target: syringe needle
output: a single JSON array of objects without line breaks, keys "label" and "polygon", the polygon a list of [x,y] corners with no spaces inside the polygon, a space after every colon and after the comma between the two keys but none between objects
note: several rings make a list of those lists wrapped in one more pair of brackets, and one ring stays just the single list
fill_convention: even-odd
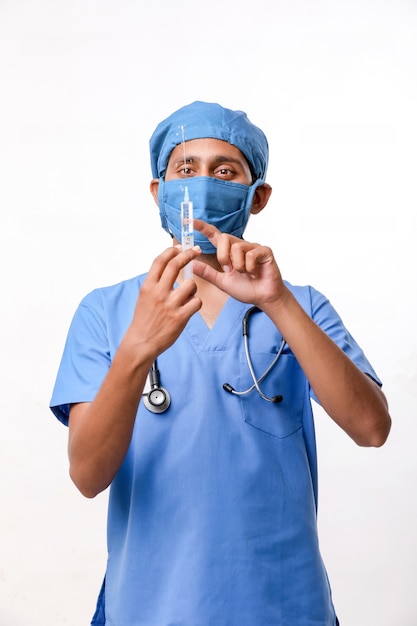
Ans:
[{"label": "syringe needle", "polygon": [[[181,221],[182,251],[190,249],[194,246],[193,217],[193,203],[189,199],[189,195],[187,185],[184,192],[184,199],[181,203]],[[193,277],[192,264],[191,260],[184,268],[183,273],[184,279]]]}]

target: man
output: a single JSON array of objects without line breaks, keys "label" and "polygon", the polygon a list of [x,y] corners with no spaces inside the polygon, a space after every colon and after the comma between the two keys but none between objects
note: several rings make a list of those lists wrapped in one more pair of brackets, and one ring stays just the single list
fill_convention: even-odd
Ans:
[{"label": "man", "polygon": [[[314,428],[310,397],[318,401],[337,424],[360,446],[382,446],[390,430],[390,415],[376,374],[326,298],[311,287],[295,287],[283,280],[271,249],[241,239],[248,219],[264,209],[273,190],[265,181],[269,148],[265,136],[242,112],[228,110],[216,104],[195,102],[175,112],[158,126],[150,140],[152,171],[151,193],[159,206],[162,224],[173,238],[173,245],[155,259],[148,274],[90,293],[82,302],[71,325],[51,403],[52,410],[69,428],[70,476],[83,494],[91,498],[111,485],[108,518],[108,565],[93,624],[116,626],[335,626],[337,622],[325,569],[319,553],[316,522],[317,476]],[[197,246],[181,251],[180,205],[186,188],[194,204]],[[194,278],[183,278],[184,268],[192,261]]]}]

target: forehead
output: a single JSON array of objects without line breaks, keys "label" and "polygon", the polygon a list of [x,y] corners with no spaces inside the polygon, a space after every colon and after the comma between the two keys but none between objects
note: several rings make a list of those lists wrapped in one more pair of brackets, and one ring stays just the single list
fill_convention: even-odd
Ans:
[{"label": "forehead", "polygon": [[169,160],[169,164],[175,162],[179,162],[184,160],[184,154],[187,159],[191,157],[205,160],[212,159],[231,159],[242,164],[243,167],[249,167],[247,160],[240,150],[235,146],[225,141],[212,138],[199,138],[181,143],[176,146],[171,153]]}]

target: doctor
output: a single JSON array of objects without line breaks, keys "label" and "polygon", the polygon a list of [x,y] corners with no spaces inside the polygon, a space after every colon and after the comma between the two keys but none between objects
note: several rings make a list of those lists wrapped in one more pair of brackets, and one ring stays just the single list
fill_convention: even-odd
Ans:
[{"label": "doctor", "polygon": [[[379,378],[327,299],[312,287],[296,287],[283,280],[271,248],[241,239],[249,217],[265,209],[273,190],[265,181],[269,148],[264,134],[242,112],[196,101],[173,113],[157,127],[150,141],[152,172],[151,192],[160,210],[162,225],[173,238],[173,245],[156,257],[148,273],[110,287],[94,290],[82,301],[71,324],[51,402],[52,411],[69,429],[70,476],[83,494],[91,498],[110,486],[108,521],[108,564],[92,624],[114,626],[333,626],[338,625],[326,572],[319,552],[316,519],[317,495],[317,463],[311,398],[320,403],[328,414],[359,446],[381,446],[388,436],[391,421]],[[148,373],[157,359],[161,385],[169,391],[171,403],[162,413],[147,410],[143,395]],[[181,252],[179,208],[186,184],[195,206],[196,247]],[[269,402],[255,390],[240,396],[224,390],[224,383],[239,391],[253,387],[241,330],[242,319],[253,304],[258,308],[249,321],[248,345],[252,364],[266,398],[280,397],[281,402]],[[183,280],[183,268],[192,260],[194,278]],[[270,372],[262,378],[281,346],[282,354]]]}]

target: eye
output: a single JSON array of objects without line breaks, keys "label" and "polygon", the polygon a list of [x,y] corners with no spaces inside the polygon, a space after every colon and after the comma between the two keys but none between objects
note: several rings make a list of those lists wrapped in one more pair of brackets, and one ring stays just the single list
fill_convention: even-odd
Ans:
[{"label": "eye", "polygon": [[234,176],[235,175],[235,171],[227,167],[221,166],[223,167],[219,167],[214,171],[214,175],[221,178],[230,178]]},{"label": "eye", "polygon": [[186,160],[178,161],[176,164],[176,168],[175,170],[177,175],[181,177],[189,177],[197,175],[197,168],[196,164],[192,158],[187,158]]},{"label": "eye", "polygon": [[184,167],[177,169],[178,173],[185,177],[194,175],[193,174],[193,170],[189,167],[185,166]]}]

